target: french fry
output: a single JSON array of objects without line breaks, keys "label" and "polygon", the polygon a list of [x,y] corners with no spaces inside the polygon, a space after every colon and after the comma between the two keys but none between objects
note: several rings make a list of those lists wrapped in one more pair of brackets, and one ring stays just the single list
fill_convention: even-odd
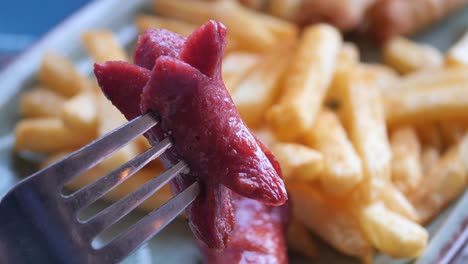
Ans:
[{"label": "french fry", "polygon": [[408,39],[401,37],[394,37],[386,43],[383,49],[383,62],[396,70],[402,74],[406,74],[431,68],[440,68],[443,64],[443,57],[440,51],[429,45],[414,42]]},{"label": "french fry", "polygon": [[312,149],[300,144],[292,143],[277,143],[272,145],[271,149],[281,165],[281,167],[285,181],[294,180],[310,181],[316,179],[323,169],[323,158],[322,154]]},{"label": "french fry", "polygon": [[276,17],[257,12],[252,12],[254,11],[247,10],[253,18],[254,17],[260,21],[272,32],[276,39],[276,41],[290,41],[296,39],[298,35],[299,29],[296,24],[280,19],[276,18]]},{"label": "french fry", "polygon": [[457,143],[462,139],[466,132],[468,127],[468,123],[466,122],[460,122],[448,120],[444,120],[440,122],[439,123],[439,129],[442,140],[443,141],[445,146],[449,146],[453,145]]},{"label": "french fry", "polygon": [[407,194],[414,191],[418,188],[422,178],[422,170],[420,160],[421,146],[415,129],[411,127],[402,127],[397,129],[391,134],[390,141],[392,152],[392,161],[391,165],[392,171],[392,180],[395,185],[402,193]]},{"label": "french fry", "polygon": [[450,47],[445,56],[445,64],[450,67],[457,66],[468,66],[468,32],[464,32],[466,33],[451,47]]},{"label": "french fry", "polygon": [[349,133],[350,138],[362,161],[364,177],[368,179],[374,177],[385,179],[390,179],[390,174],[391,152],[387,136],[384,112],[379,89],[376,84],[375,76],[367,72],[365,68],[357,68],[342,75],[339,82],[341,96],[340,100],[343,105],[342,117],[345,125]]},{"label": "french fry", "polygon": [[148,15],[136,15],[134,22],[138,29],[140,33],[144,32],[148,29],[156,29],[161,28],[169,30],[181,35],[187,37],[196,29],[197,25],[179,20],[175,19],[156,16]]},{"label": "french fry", "polygon": [[421,152],[421,165],[422,171],[425,176],[420,185],[418,189],[411,193],[407,194],[408,199],[413,205],[418,215],[418,219],[420,223],[425,223],[429,217],[423,213],[421,213],[421,208],[420,203],[431,192],[432,184],[430,175],[431,175],[440,158],[440,152],[438,148],[431,146],[425,146]]},{"label": "french fry", "polygon": [[[162,167],[152,166],[149,168],[144,168],[136,173],[127,180],[122,183],[114,189],[103,196],[103,199],[110,202],[118,201],[144,184],[162,172]],[[112,172],[109,169],[99,164],[87,171],[82,175],[68,183],[66,187],[73,190],[77,190],[95,181],[106,174]],[[172,196],[170,188],[168,184],[166,184],[154,195],[153,195],[143,202],[137,209],[143,210],[149,212],[157,208],[169,200]],[[69,154],[71,152],[60,152],[52,155],[42,163],[41,167],[45,167],[62,158]]]},{"label": "french fry", "polygon": [[299,137],[309,129],[312,125],[317,113],[320,109],[332,78],[337,58],[337,55],[341,45],[341,37],[338,31],[330,25],[320,24],[307,27],[304,32],[295,55],[288,69],[286,76],[287,77],[282,85],[282,95],[279,103],[274,105],[267,113],[267,121],[280,139],[285,141],[289,141]]},{"label": "french fry", "polygon": [[367,237],[375,247],[391,257],[400,258],[413,258],[419,256],[427,245],[428,237],[428,233],[423,227],[397,214],[386,208],[384,204],[377,202],[363,208],[359,214],[359,222]]},{"label": "french fry", "polygon": [[57,117],[51,117],[49,118],[43,118],[25,119],[18,122],[15,131],[15,150],[20,151],[26,151],[43,152],[47,153],[59,151],[66,149],[78,148],[90,142],[94,139],[93,137],[80,131],[70,129],[64,125],[61,119]]},{"label": "french fry", "polygon": [[76,95],[70,99],[66,102],[64,104],[61,110],[61,116],[64,123],[68,128],[92,135],[97,135],[97,112],[96,97],[93,92],[83,92]]},{"label": "french fry", "polygon": [[430,89],[423,89],[409,90],[396,93],[386,94],[384,97],[386,118],[389,126],[394,126],[400,124],[404,124],[437,121],[448,119],[468,120],[468,82],[449,83]]},{"label": "french fry", "polygon": [[36,117],[45,117],[60,116],[60,110],[65,102],[65,97],[57,93],[52,90],[38,86],[40,87],[35,87],[31,90],[23,93],[20,99],[20,111],[22,116],[27,118]]},{"label": "french fry", "polygon": [[208,2],[197,0],[156,0],[153,6],[155,12],[162,15],[187,21],[196,24],[201,24],[211,19],[221,21],[228,28],[230,36],[244,49],[254,51],[263,51],[272,48],[276,42],[274,34],[258,17],[252,15],[248,9],[242,6],[236,1],[224,1]]},{"label": "french fry", "polygon": [[233,91],[231,95],[236,107],[244,121],[251,127],[255,128],[256,127],[263,123],[264,113],[273,103],[278,93],[278,83],[289,60],[289,52],[285,46],[273,51],[267,53],[260,63],[255,66],[235,87],[229,88]]},{"label": "french fry", "polygon": [[314,258],[318,256],[318,251],[317,246],[315,242],[312,238],[307,229],[303,224],[298,221],[293,219],[289,224],[287,230],[286,234],[288,247],[295,251],[304,255],[311,258]]},{"label": "french fry", "polygon": [[82,43],[88,53],[96,62],[117,61],[128,61],[128,58],[125,52],[115,38],[112,32],[108,31],[87,31],[89,32],[84,32],[81,36]]},{"label": "french fry", "polygon": [[295,218],[320,237],[342,253],[363,259],[365,263],[369,263],[372,257],[373,251],[372,247],[365,237],[363,232],[360,227],[358,221],[353,216],[353,212],[346,206],[346,202],[329,196],[322,192],[315,186],[298,182],[290,182],[287,187],[290,198],[292,202],[292,213]]},{"label": "french fry", "polygon": [[429,190],[423,195],[415,198],[413,202],[421,218],[422,222],[426,222],[432,218],[451,201],[466,189],[468,181],[468,135],[465,135],[461,141],[457,144],[448,149],[427,174],[424,188]]},{"label": "french fry", "polygon": [[[97,117],[98,123],[98,136],[100,137],[104,135],[123,124],[127,122],[124,116],[112,105],[110,101],[105,98],[103,94],[98,94],[96,99],[98,103],[98,108],[97,106],[98,113]],[[141,151],[141,143],[138,143],[138,141],[133,141],[112,155],[112,156],[101,163],[101,166],[107,170],[115,169],[121,165],[137,156]]]},{"label": "french fry", "polygon": [[416,210],[409,200],[406,197],[406,196],[395,187],[392,182],[378,179],[372,179],[372,187],[377,193],[378,199],[382,201],[388,209],[412,221],[417,222],[420,220]]},{"label": "french fry", "polygon": [[49,52],[44,55],[38,74],[38,79],[40,84],[66,97],[70,97],[80,92],[90,88],[89,80],[80,74],[72,63],[66,58],[58,54]]},{"label": "french fry", "polygon": [[234,89],[237,85],[253,68],[253,67],[259,63],[261,57],[257,54],[253,53],[241,52],[233,52],[225,56],[222,63],[222,77],[225,85],[228,90],[232,95]]},{"label": "french fry", "polygon": [[278,142],[278,141],[275,135],[270,129],[265,126],[255,129],[253,129],[252,132],[257,138],[267,146],[270,148],[274,143]]},{"label": "french fry", "polygon": [[335,113],[327,110],[322,110],[318,114],[313,126],[308,132],[304,134],[304,141],[311,147],[316,149],[323,154],[323,170],[319,177],[322,186],[327,193],[337,196],[344,196],[362,180],[362,171],[361,162],[352,144],[347,137],[346,133]]},{"label": "french fry", "polygon": [[397,72],[391,68],[385,65],[381,64],[377,64],[361,63],[359,67],[363,68],[367,71],[369,75],[372,75],[374,79],[376,84],[380,89],[380,90],[384,92],[389,89],[392,88],[399,78],[399,76]]}]

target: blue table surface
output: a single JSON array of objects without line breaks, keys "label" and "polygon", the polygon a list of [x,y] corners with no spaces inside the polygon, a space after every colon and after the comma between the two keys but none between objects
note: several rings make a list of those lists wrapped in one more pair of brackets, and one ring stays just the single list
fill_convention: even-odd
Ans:
[{"label": "blue table surface", "polygon": [[7,63],[15,56],[27,48],[60,22],[91,0],[43,0],[39,1],[33,0],[17,0],[13,1],[3,0],[0,9],[0,68]]}]

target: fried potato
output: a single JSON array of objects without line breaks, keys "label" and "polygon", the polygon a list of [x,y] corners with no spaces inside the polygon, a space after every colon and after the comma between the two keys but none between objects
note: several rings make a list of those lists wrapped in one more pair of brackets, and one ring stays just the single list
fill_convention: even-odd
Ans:
[{"label": "fried potato", "polygon": [[67,128],[59,117],[50,117],[45,118],[23,119],[18,122],[15,129],[15,144],[14,149],[17,151],[26,151],[43,152],[47,153],[59,151],[66,149],[76,149],[91,142],[94,138],[87,134],[77,130]]},{"label": "fried potato", "polygon": [[88,53],[95,61],[99,63],[109,61],[128,61],[128,58],[125,52],[115,38],[112,32],[108,31],[87,31],[89,32],[84,32],[81,36],[82,43]]},{"label": "fried potato", "polygon": [[415,89],[388,94],[384,96],[386,118],[389,126],[394,126],[400,124],[419,123],[423,122],[439,121],[447,119],[451,119],[468,120],[468,82],[458,83],[450,83],[429,89]]},{"label": "fried potato", "polygon": [[371,260],[373,252],[372,247],[365,237],[356,218],[353,216],[353,212],[347,208],[346,203],[342,200],[331,197],[322,192],[315,186],[298,182],[292,182],[287,185],[288,193],[292,202],[292,213],[295,218],[316,234],[335,248],[344,254],[361,258],[367,263]]},{"label": "fried potato", "polygon": [[21,95],[20,102],[20,111],[22,116],[27,118],[36,117],[51,117],[60,115],[60,110],[65,102],[66,98],[60,94],[57,93],[52,90],[39,86],[25,92]]},{"label": "fried potato", "polygon": [[252,12],[254,11],[246,10],[250,15],[260,21],[272,32],[276,39],[276,41],[289,41],[294,40],[298,37],[299,29],[296,24],[291,22],[276,18],[276,17],[257,12]]},{"label": "fried potato", "polygon": [[222,77],[225,85],[228,91],[232,94],[238,83],[260,62],[261,56],[257,54],[253,53],[243,52],[233,52],[225,56],[222,63]]},{"label": "fried potato", "polygon": [[252,132],[257,138],[267,146],[270,148],[274,143],[278,142],[278,141],[275,135],[268,127],[264,126],[256,129],[253,129]]},{"label": "fried potato", "polygon": [[318,256],[318,251],[317,246],[315,242],[312,238],[307,229],[303,224],[298,221],[293,219],[288,226],[286,235],[288,247],[297,252],[311,258],[314,258]]},{"label": "fried potato", "polygon": [[372,75],[374,79],[376,84],[380,89],[380,90],[384,92],[393,87],[396,82],[398,82],[400,76],[398,74],[395,70],[385,65],[381,64],[377,64],[361,63],[359,67],[363,68],[367,71],[369,75]]},{"label": "fried potato", "polygon": [[462,139],[466,132],[468,127],[468,122],[460,122],[449,120],[444,120],[440,122],[439,123],[439,129],[442,140],[445,146],[450,146],[457,143]]},{"label": "fried potato", "polygon": [[451,47],[450,47],[445,56],[445,64],[450,67],[457,66],[468,66],[468,32],[464,32],[466,33]]},{"label": "fried potato", "polygon": [[447,150],[437,162],[432,166],[430,172],[429,170],[421,188],[428,190],[428,191],[418,196],[414,197],[413,202],[420,217],[422,222],[426,222],[432,218],[451,201],[466,189],[468,181],[468,135],[465,135],[461,141]]},{"label": "fried potato", "polygon": [[317,113],[320,109],[333,75],[339,49],[342,41],[339,32],[334,28],[328,25],[322,24],[307,27],[304,32],[295,55],[289,66],[284,83],[282,83],[282,95],[280,101],[271,108],[267,114],[267,121],[280,139],[284,141],[289,141],[297,138],[311,128],[315,119]]},{"label": "fried potato", "polygon": [[359,215],[359,222],[367,237],[375,247],[391,257],[400,258],[413,258],[419,256],[427,245],[428,237],[427,231],[419,225],[387,209],[383,203],[374,203],[363,208]]},{"label": "fried potato", "polygon": [[68,128],[92,135],[96,136],[97,132],[97,112],[96,97],[93,92],[83,92],[76,95],[70,99],[66,102],[64,104],[61,110],[61,116],[64,123]]},{"label": "fried potato", "polygon": [[[112,190],[103,196],[103,199],[110,202],[118,201],[130,193],[136,191],[141,186],[162,172],[162,166],[151,166],[151,168],[144,168]],[[106,174],[112,172],[109,169],[98,164],[97,166],[92,168],[77,178],[71,181],[71,182],[65,186],[73,190],[77,190],[95,181]],[[170,186],[166,184],[154,195],[153,195],[143,202],[137,209],[148,211],[152,211],[168,201],[172,196]],[[60,152],[54,154],[44,161],[41,167],[45,167],[63,158],[71,152]],[[152,163],[157,163],[157,161],[153,161]]]},{"label": "fried potato", "polygon": [[148,29],[156,29],[161,28],[169,30],[186,37],[188,36],[196,29],[197,25],[179,20],[170,18],[156,16],[150,15],[137,15],[134,20],[134,22],[138,29],[140,33],[144,32]]},{"label": "fried potato", "polygon": [[289,60],[289,52],[286,47],[282,47],[265,55],[261,62],[254,67],[251,71],[247,73],[241,81],[235,86],[231,88],[232,92],[231,96],[241,116],[248,126],[254,128],[263,123],[264,115],[265,111],[272,105],[278,93],[278,83],[286,67]]},{"label": "fried potato", "polygon": [[249,10],[235,1],[223,1],[209,2],[197,0],[156,0],[153,5],[155,13],[174,18],[179,19],[196,24],[200,24],[204,23],[210,19],[221,21],[229,30],[229,34],[239,45],[243,49],[253,51],[263,51],[274,47],[276,41],[274,33],[257,17],[251,14]]},{"label": "fried potato", "polygon": [[375,76],[367,72],[365,68],[357,68],[342,75],[339,81],[340,99],[343,105],[342,117],[349,134],[351,140],[362,161],[364,177],[367,178],[375,177],[383,179],[390,179],[390,173],[391,153],[390,146],[388,141],[384,114],[380,91],[376,84]]},{"label": "fried potato", "polygon": [[44,86],[66,97],[70,97],[80,92],[90,88],[89,80],[79,73],[71,61],[61,55],[50,52],[44,55],[39,69],[38,76],[39,83]]},{"label": "fried potato", "polygon": [[392,132],[390,139],[392,154],[392,164],[391,162],[392,173],[391,178],[396,187],[403,193],[407,194],[417,189],[422,179],[422,170],[420,160],[421,146],[415,129],[411,127],[401,127]]},{"label": "fried potato", "polygon": [[386,43],[383,49],[383,62],[396,70],[402,74],[406,74],[431,68],[440,68],[443,64],[443,57],[440,51],[432,46],[414,42],[408,39],[401,37],[394,37]]},{"label": "fried potato", "polygon": [[303,145],[294,143],[276,143],[271,146],[271,150],[278,160],[281,165],[281,167],[285,181],[294,180],[310,181],[316,179],[323,169],[323,157],[321,153]]},{"label": "fried potato", "polygon": [[304,141],[311,147],[316,149],[323,154],[323,170],[319,177],[322,186],[327,193],[338,196],[342,196],[346,194],[362,180],[362,172],[361,161],[352,144],[347,137],[346,133],[335,113],[328,110],[322,110],[318,114],[313,126],[308,132],[304,134]]},{"label": "fried potato", "polygon": [[[99,137],[103,136],[109,132],[126,123],[127,121],[123,115],[113,106],[111,102],[106,99],[103,94],[99,94],[96,99],[98,103],[98,113],[97,117],[98,123],[98,135]],[[141,147],[139,141],[133,141],[112,155],[112,156],[101,163],[101,166],[107,170],[115,169],[126,162],[132,159],[141,153]]]}]

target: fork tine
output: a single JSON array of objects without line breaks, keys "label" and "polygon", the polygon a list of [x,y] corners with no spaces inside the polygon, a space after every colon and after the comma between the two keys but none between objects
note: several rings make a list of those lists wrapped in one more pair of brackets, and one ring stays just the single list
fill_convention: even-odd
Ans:
[{"label": "fork tine", "polygon": [[143,153],[113,171],[74,193],[66,197],[66,201],[72,211],[76,211],[89,205],[129,178],[151,161],[157,158],[169,148],[171,147],[171,142],[169,138],[166,138],[156,145],[150,148]]},{"label": "fork tine", "polygon": [[56,180],[57,184],[61,187],[84,172],[102,161],[119,149],[123,147],[136,138],[157,124],[158,122],[154,114],[150,113],[146,113],[125,124],[92,143],[74,152],[62,160],[37,173],[41,173],[47,171],[47,175],[51,175],[52,180]]},{"label": "fork tine", "polygon": [[140,246],[162,230],[189,205],[194,201],[200,192],[200,187],[198,182],[194,182],[193,184],[160,207],[145,217],[125,231],[107,245],[98,251],[98,254],[108,257],[107,261],[114,263],[121,261]]},{"label": "fork tine", "polygon": [[181,161],[160,175],[151,180],[132,193],[128,194],[127,196],[108,207],[87,221],[83,223],[83,234],[86,234],[87,238],[91,240],[101,232],[121,219],[161,188],[181,172],[189,167],[182,161]]}]

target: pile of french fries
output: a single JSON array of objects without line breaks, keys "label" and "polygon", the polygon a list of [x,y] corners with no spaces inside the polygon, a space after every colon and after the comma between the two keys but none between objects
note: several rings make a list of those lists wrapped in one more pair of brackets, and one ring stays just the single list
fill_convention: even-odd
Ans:
[{"label": "pile of french fries", "polygon": [[[142,32],[149,28],[165,28],[186,36],[209,18],[219,20],[227,26],[229,43],[223,64],[223,76],[226,85],[243,119],[259,138],[270,147],[280,162],[292,205],[293,219],[289,234],[290,246],[310,256],[318,255],[314,243],[306,230],[311,231],[342,253],[359,258],[366,263],[371,263],[376,250],[395,258],[413,258],[420,255],[428,243],[428,232],[423,226],[466,189],[468,177],[468,34],[443,55],[435,48],[403,38],[393,38],[383,47],[383,65],[359,62],[359,52],[355,44],[344,42],[337,28],[324,24],[316,24],[307,27],[301,32],[291,23],[246,9],[234,1],[218,1],[210,3],[196,0],[188,6],[184,0],[159,0],[154,3],[155,15],[137,15],[135,25]],[[45,55],[38,74],[38,85],[21,96],[21,112],[24,117],[16,126],[16,150],[49,153],[47,164],[103,135],[127,121],[101,94],[94,81],[80,74],[69,60],[57,54],[50,53]],[[84,47],[95,61],[128,60],[127,54],[108,31],[85,32],[82,37]],[[139,139],[70,185],[74,189],[79,188],[136,156],[149,146],[144,139]],[[116,201],[162,171],[160,164],[156,162],[143,170],[108,195],[107,199]],[[144,204],[143,209],[153,209],[171,196],[167,189]]]}]

